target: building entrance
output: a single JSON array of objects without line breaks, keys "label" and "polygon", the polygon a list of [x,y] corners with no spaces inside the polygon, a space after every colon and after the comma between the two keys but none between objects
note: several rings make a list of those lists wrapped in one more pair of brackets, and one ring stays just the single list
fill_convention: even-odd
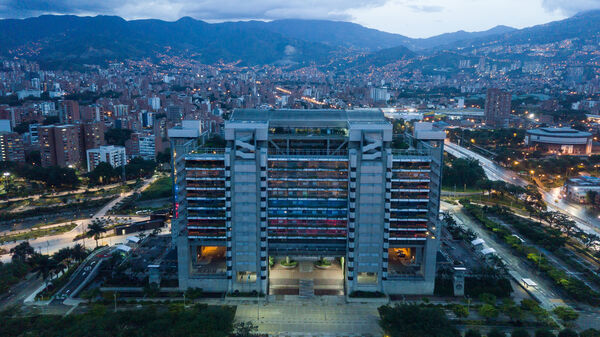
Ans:
[{"label": "building entrance", "polygon": [[271,265],[269,269],[269,295],[298,295],[302,297],[306,297],[330,295],[344,295],[344,277],[343,258],[335,257],[320,258],[314,257],[296,257],[272,256],[270,259]]}]

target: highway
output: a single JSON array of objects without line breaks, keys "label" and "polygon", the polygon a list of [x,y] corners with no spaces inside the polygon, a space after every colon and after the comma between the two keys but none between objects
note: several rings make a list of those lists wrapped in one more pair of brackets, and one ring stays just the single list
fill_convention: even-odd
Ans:
[{"label": "highway", "polygon": [[[558,199],[560,188],[556,188],[549,190],[538,188],[549,209],[555,211],[561,212],[569,216],[576,222],[578,227],[585,232],[598,234],[600,231],[600,220],[597,214],[581,205],[570,203],[563,199]],[[446,140],[444,146],[444,150],[451,155],[458,158],[470,158],[478,160],[490,180],[499,180],[516,185],[524,187],[530,184],[515,172],[500,166],[489,159],[477,153]]]},{"label": "highway", "polygon": [[107,259],[115,251],[115,247],[113,245],[112,247],[104,248],[94,252],[93,255],[88,258],[83,262],[81,264],[73,274],[67,284],[56,294],[56,298],[61,299],[71,298],[77,296],[76,291],[86,280],[98,264],[102,263],[102,260]]},{"label": "highway", "polygon": [[[528,265],[519,257],[515,256],[507,247],[500,243],[488,232],[475,223],[468,215],[464,213],[462,207],[442,202],[441,209],[445,211],[449,211],[465,224],[466,226],[474,231],[478,237],[484,240],[486,245],[496,250],[496,252],[504,261],[509,274],[528,291],[539,300],[542,307],[547,310],[552,310],[555,306],[564,304],[549,281]],[[534,287],[526,287],[522,280],[526,278],[533,280],[538,285]]]}]

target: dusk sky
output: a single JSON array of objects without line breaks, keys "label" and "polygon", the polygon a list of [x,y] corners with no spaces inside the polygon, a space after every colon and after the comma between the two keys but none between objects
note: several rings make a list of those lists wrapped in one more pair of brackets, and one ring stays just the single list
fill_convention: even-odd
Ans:
[{"label": "dusk sky", "polygon": [[211,22],[239,20],[268,20],[288,18],[325,19],[351,21],[373,28],[414,37],[425,37],[458,30],[477,31],[489,29],[497,25],[505,25],[520,28],[562,19],[581,11],[600,8],[600,0],[285,0],[141,0],[0,0],[0,18],[19,18],[37,16],[42,14],[117,15],[127,19],[148,18],[175,20],[183,16],[188,16]]}]

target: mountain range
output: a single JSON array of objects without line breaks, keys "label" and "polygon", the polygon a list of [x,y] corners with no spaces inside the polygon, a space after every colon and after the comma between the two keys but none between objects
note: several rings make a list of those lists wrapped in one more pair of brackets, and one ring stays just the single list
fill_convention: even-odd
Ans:
[{"label": "mountain range", "polygon": [[418,54],[495,44],[510,45],[526,43],[549,43],[571,38],[586,38],[599,35],[600,29],[600,11],[589,11],[564,20],[522,29],[500,26],[481,32],[471,32],[459,31],[422,39],[416,39],[368,28],[349,22],[318,20],[278,20],[269,22],[257,21],[226,22],[213,24],[187,17],[171,22],[156,20],[127,20],[114,16],[81,17],[68,15],[63,16],[47,15],[33,18],[0,20],[0,55],[24,57],[39,61],[46,68],[61,67],[85,63],[103,63],[109,60],[116,60],[155,57],[161,54],[179,55],[193,58],[209,64],[220,62],[237,62],[244,65],[269,64],[285,64],[324,63],[338,55],[356,53],[361,61],[382,65],[400,58],[410,58]]}]

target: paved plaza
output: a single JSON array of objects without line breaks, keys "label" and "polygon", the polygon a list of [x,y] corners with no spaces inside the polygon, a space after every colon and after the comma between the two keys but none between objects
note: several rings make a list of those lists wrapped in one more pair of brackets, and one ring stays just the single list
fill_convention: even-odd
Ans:
[{"label": "paved plaza", "polygon": [[382,336],[382,332],[378,325],[378,317],[377,307],[381,304],[351,304],[343,303],[343,297],[333,296],[324,296],[309,300],[294,300],[278,301],[266,304],[260,303],[260,320],[257,321],[257,304],[238,304],[235,321],[251,321],[259,326],[259,332],[268,334],[272,336],[308,337],[317,336],[345,336],[349,337],[360,336],[370,336],[377,337]]},{"label": "paved plaza", "polygon": [[309,280],[313,282],[315,294],[340,295],[344,295],[344,286],[343,282],[344,278],[342,268],[338,261],[333,260],[331,266],[326,269],[320,269],[314,266],[315,259],[311,260],[302,260],[298,262],[298,267],[291,269],[287,269],[277,263],[269,270],[269,294],[276,295],[298,295],[299,284],[301,280]]}]

